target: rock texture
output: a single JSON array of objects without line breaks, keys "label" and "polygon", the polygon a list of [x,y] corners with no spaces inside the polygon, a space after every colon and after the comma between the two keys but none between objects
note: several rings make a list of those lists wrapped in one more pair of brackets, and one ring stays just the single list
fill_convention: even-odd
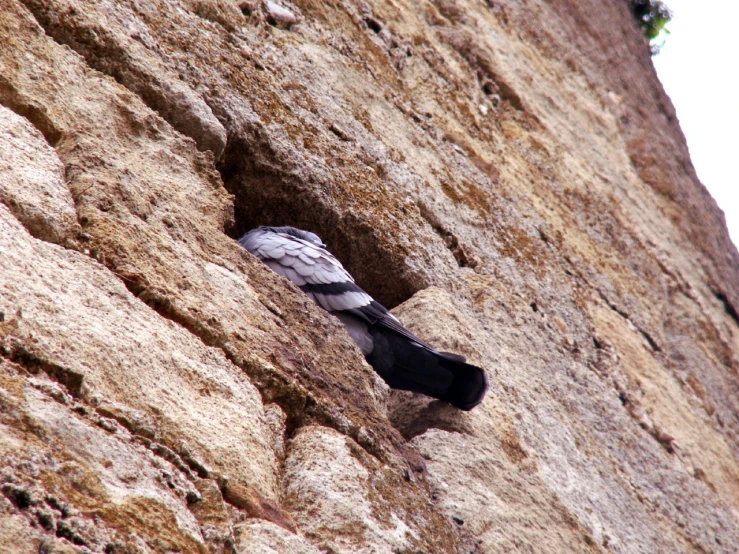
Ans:
[{"label": "rock texture", "polygon": [[[253,553],[736,552],[739,531],[739,254],[729,240],[721,212],[696,178],[673,108],[657,81],[646,46],[623,1],[284,1],[178,0],[172,1],[4,0],[0,14],[0,543],[7,552],[194,552]],[[489,371],[492,385],[487,401],[470,413],[384,386],[336,321],[250,256],[232,239],[264,223],[296,225],[318,233],[363,286],[421,336],[441,349],[458,352]]]}]

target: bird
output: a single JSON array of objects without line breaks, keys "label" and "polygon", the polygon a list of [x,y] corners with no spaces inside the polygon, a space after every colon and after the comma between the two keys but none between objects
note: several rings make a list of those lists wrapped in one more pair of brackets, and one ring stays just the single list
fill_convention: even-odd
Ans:
[{"label": "bird", "polygon": [[483,369],[468,363],[461,355],[436,350],[403,326],[397,318],[355,283],[354,279],[342,265],[329,251],[317,234],[288,226],[260,226],[248,232],[239,239],[239,244],[273,270],[296,285],[318,305],[339,319],[370,365],[390,387],[423,394],[449,403],[467,412],[482,402],[489,387],[488,377]]}]

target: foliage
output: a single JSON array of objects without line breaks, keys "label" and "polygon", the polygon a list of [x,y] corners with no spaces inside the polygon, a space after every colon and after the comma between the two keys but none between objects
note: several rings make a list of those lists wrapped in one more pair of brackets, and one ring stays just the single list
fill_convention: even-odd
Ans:
[{"label": "foliage", "polygon": [[[672,17],[672,11],[660,0],[629,0],[629,5],[632,13],[638,22],[644,35],[649,41],[653,41],[663,32],[669,35],[669,31],[665,27]],[[652,51],[655,55],[659,50],[659,46],[652,44]]]}]

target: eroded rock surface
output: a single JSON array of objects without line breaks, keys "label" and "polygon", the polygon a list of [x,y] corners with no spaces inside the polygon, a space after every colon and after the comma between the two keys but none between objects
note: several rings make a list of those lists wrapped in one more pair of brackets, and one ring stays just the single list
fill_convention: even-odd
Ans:
[{"label": "eroded rock surface", "polygon": [[[734,552],[739,541],[739,255],[729,240],[721,213],[696,177],[673,109],[656,78],[646,46],[623,1],[431,1],[426,3],[192,0],[167,1],[5,0],[0,11],[0,540],[8,552],[205,552],[244,553],[388,552]],[[336,321],[246,253],[232,240],[249,228],[264,223],[296,225],[318,233],[363,286],[421,336],[442,350],[458,352],[489,371],[492,387],[485,403],[470,412],[383,386]]]}]

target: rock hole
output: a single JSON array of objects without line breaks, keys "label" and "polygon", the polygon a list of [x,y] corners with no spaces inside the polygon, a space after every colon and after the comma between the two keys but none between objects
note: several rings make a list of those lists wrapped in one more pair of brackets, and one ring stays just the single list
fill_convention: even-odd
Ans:
[{"label": "rock hole", "polygon": [[438,235],[442,238],[446,246],[454,257],[459,267],[469,267],[473,269],[479,265],[478,261],[471,255],[467,251],[460,242],[457,236],[444,226],[427,206],[422,202],[418,202],[418,207],[421,215]]},{"label": "rock hole", "polygon": [[492,81],[488,80],[489,81],[485,81],[482,85],[482,88],[483,92],[487,95],[493,95],[498,93],[498,87]]},{"label": "rock hole", "polygon": [[218,165],[225,187],[234,197],[234,226],[225,232],[236,240],[249,230],[261,225],[289,225],[316,233],[327,245],[329,250],[343,265],[359,285],[379,302],[390,309],[410,298],[417,291],[429,285],[416,276],[408,275],[405,262],[394,249],[390,239],[381,236],[368,217],[342,207],[333,198],[335,185],[330,182],[331,177],[312,171],[302,159],[287,159],[280,153],[275,152],[269,140],[258,127],[247,131],[252,136],[230,137],[224,154]]},{"label": "rock hole", "polygon": [[627,395],[624,391],[620,391],[618,395],[620,401],[623,406],[626,406],[630,402]]},{"label": "rock hole", "polygon": [[69,515],[69,508],[58,499],[53,496],[49,495],[45,497],[45,501],[48,506],[60,513],[61,518],[67,518]]},{"label": "rock hole", "polygon": [[20,99],[16,97],[17,93],[13,89],[9,82],[0,75],[0,104],[6,107],[17,114],[27,119],[44,137],[47,143],[54,149],[62,137],[62,133],[53,124],[50,118],[47,116],[45,108],[24,102]]},{"label": "rock hole", "polygon": [[244,16],[250,16],[253,12],[257,10],[258,6],[258,3],[252,1],[242,0],[237,3],[238,7]]},{"label": "rock hole", "polygon": [[4,484],[0,490],[7,499],[20,510],[26,510],[32,503],[32,499],[30,493],[24,489],[11,484]]},{"label": "rock hole", "polygon": [[365,23],[369,29],[376,33],[380,33],[383,27],[381,23],[375,19],[371,17],[365,17],[364,20]]},{"label": "rock hole", "polygon": [[642,335],[652,350],[656,352],[661,352],[661,349],[657,343],[648,332],[639,329],[640,334]]},{"label": "rock hole", "polygon": [[52,379],[58,383],[64,386],[73,397],[78,398],[81,396],[84,378],[84,375],[75,371],[70,368],[65,367],[37,355],[19,343],[14,343],[8,353],[2,352],[9,360],[23,366],[33,374],[43,371]]},{"label": "rock hole", "polygon": [[55,521],[53,517],[50,513],[43,511],[37,511],[36,516],[38,522],[45,530],[50,531],[54,531],[55,527]]},{"label": "rock hole", "polygon": [[79,546],[89,546],[88,542],[85,539],[75,532],[73,528],[67,523],[63,521],[60,521],[57,526],[56,537],[64,538],[75,544]]},{"label": "rock hole", "polygon": [[341,140],[348,142],[352,142],[353,140],[351,136],[349,135],[340,127],[334,123],[330,125],[329,130]]},{"label": "rock hole", "polygon": [[723,292],[719,291],[714,293],[715,297],[723,304],[725,312],[739,325],[739,313],[732,303],[731,303],[726,295]]}]

